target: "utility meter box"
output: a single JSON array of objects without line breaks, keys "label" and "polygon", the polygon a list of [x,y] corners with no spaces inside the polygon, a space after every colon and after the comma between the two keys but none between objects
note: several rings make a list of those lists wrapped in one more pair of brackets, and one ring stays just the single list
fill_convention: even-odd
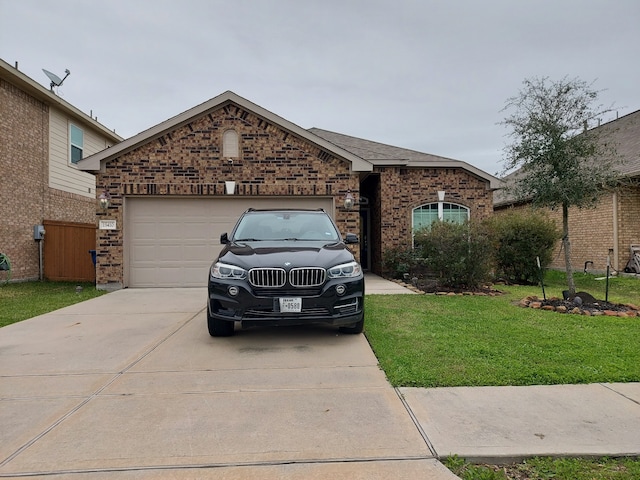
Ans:
[{"label": "utility meter box", "polygon": [[45,229],[43,225],[35,225],[34,228],[33,234],[34,236],[34,240],[43,240],[45,235]]}]

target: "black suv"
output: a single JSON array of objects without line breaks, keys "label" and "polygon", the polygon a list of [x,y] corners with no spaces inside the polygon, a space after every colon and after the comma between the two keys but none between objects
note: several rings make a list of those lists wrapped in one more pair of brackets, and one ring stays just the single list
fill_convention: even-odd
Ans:
[{"label": "black suv", "polygon": [[275,325],[326,324],[339,326],[342,332],[355,334],[363,332],[364,318],[364,280],[362,268],[345,245],[359,242],[357,236],[350,233],[343,239],[329,215],[322,210],[260,210],[250,209],[243,213],[230,235],[222,234],[220,240],[225,246],[211,267],[208,284],[207,322],[210,336],[229,336],[234,334],[234,321],[242,322],[242,326]]}]

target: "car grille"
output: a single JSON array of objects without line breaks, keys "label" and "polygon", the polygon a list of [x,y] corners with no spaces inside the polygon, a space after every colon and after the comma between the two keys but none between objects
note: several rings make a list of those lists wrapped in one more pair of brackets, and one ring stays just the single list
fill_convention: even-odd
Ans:
[{"label": "car grille", "polygon": [[249,282],[256,287],[274,287],[278,288],[284,286],[286,281],[286,272],[284,269],[274,268],[254,268],[249,271]]},{"label": "car grille", "polygon": [[[262,288],[279,288],[285,285],[287,277],[286,270],[278,268],[254,268],[249,271],[249,281],[252,286]],[[324,284],[326,277],[326,269],[315,267],[306,267],[304,268],[294,268],[289,273],[289,281],[290,285],[296,288],[301,288],[316,287]]]},{"label": "car grille", "polygon": [[322,285],[325,281],[326,277],[326,271],[321,268],[295,268],[290,271],[289,276],[289,281],[292,286],[298,288],[303,287],[310,287]]}]

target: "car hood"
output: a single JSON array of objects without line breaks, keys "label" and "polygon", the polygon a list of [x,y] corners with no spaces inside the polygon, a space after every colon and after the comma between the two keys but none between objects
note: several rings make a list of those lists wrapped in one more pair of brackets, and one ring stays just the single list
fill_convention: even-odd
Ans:
[{"label": "car hood", "polygon": [[256,268],[283,268],[287,269],[299,267],[315,267],[330,268],[340,264],[347,263],[354,260],[354,256],[346,247],[343,242],[327,244],[321,242],[299,241],[273,242],[261,241],[254,242],[233,243],[226,245],[220,254],[219,261],[247,269]]}]

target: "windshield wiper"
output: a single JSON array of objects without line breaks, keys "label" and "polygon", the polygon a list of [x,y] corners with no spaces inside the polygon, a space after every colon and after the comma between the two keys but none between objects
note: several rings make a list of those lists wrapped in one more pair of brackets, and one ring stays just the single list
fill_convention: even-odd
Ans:
[{"label": "windshield wiper", "polygon": [[240,242],[257,241],[261,241],[263,240],[252,238],[245,238],[241,239],[236,239],[235,242]]}]

